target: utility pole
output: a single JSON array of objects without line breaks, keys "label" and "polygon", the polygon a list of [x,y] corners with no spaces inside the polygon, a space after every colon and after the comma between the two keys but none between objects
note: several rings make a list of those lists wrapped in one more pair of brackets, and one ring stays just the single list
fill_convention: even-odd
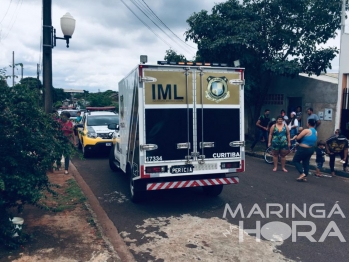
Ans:
[{"label": "utility pole", "polygon": [[40,104],[41,93],[39,79],[39,64],[37,64],[37,83],[38,97],[38,106],[39,108]]},{"label": "utility pole", "polygon": [[15,78],[14,71],[14,66],[15,68],[14,61],[14,52],[13,50],[13,54],[12,69],[12,87],[14,87],[14,76]]},{"label": "utility pole", "polygon": [[[339,62],[338,85],[338,95],[337,100],[338,102],[336,108],[335,128],[341,128],[341,118],[343,117],[342,113],[342,109],[349,109],[349,106],[347,98],[343,103],[343,92],[347,86],[347,82],[349,79],[347,74],[349,67],[347,64],[347,58],[349,53],[345,47],[347,47],[349,42],[349,34],[345,33],[345,25],[346,9],[346,5],[348,0],[342,0],[341,17],[341,22],[340,43]],[[344,80],[343,82],[343,78],[345,78]]]},{"label": "utility pole", "polygon": [[43,82],[45,109],[44,107],[46,113],[51,113],[52,109],[52,102],[53,104],[52,97],[53,90],[52,83],[52,29],[53,31],[52,24],[52,0],[42,0],[43,10]]}]

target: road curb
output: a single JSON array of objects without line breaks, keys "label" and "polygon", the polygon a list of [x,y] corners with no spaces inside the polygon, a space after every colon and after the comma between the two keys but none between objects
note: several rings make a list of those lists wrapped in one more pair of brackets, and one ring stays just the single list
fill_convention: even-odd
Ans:
[{"label": "road curb", "polygon": [[[260,153],[254,152],[245,152],[245,154],[254,157],[264,159],[264,155]],[[339,176],[349,178],[349,173],[338,170],[336,170],[336,176]],[[322,168],[322,173],[326,173],[330,174],[331,172],[329,168],[325,167]],[[316,166],[312,164],[310,164],[310,170],[316,170]],[[286,160],[286,164],[293,165],[293,161],[289,160]]]},{"label": "road curb", "polygon": [[104,210],[101,206],[98,200],[90,188],[84,180],[74,165],[70,162],[69,168],[81,189],[87,198],[92,210],[95,214],[97,218],[98,222],[102,229],[102,234],[107,237],[114,249],[117,253],[122,261],[129,262],[136,262],[136,261],[132,254],[129,250],[127,246],[119,234],[117,229]]}]

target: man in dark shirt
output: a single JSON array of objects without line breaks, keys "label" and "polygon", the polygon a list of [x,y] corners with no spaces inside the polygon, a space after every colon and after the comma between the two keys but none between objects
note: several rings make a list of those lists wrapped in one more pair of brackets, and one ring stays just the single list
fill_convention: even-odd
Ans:
[{"label": "man in dark shirt", "polygon": [[255,140],[251,146],[251,151],[253,151],[253,149],[258,142],[259,141],[263,138],[264,138],[266,146],[267,149],[268,145],[268,125],[270,121],[269,114],[270,114],[270,110],[268,109],[266,109],[263,115],[259,117],[257,123],[256,121],[256,125],[258,128],[259,133],[256,137]]},{"label": "man in dark shirt", "polygon": [[341,133],[339,129],[335,130],[335,134],[328,139],[326,141],[326,151],[330,158],[329,164],[331,172],[332,177],[336,176],[335,175],[334,168],[334,164],[336,155],[340,155],[341,158],[341,162],[343,163],[343,169],[345,172],[347,167],[348,161],[348,141],[345,136],[341,135]]}]

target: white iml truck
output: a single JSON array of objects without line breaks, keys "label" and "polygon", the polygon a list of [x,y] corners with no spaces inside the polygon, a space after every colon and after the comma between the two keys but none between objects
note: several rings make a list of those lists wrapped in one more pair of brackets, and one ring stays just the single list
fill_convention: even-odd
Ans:
[{"label": "white iml truck", "polygon": [[159,61],[157,65],[140,64],[119,82],[119,124],[109,125],[109,129],[115,129],[113,146],[110,153],[109,160],[110,168],[114,171],[121,171],[128,174],[132,201],[137,201],[143,198],[145,191],[173,189],[191,187],[202,187],[205,193],[214,197],[221,193],[224,185],[240,183],[237,173],[245,171],[244,126],[244,69],[229,67],[223,64],[183,62],[178,63]]}]

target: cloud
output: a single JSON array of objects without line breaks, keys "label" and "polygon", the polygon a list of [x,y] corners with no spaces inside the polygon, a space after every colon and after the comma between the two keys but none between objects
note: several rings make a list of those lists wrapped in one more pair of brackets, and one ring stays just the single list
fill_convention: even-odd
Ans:
[{"label": "cloud", "polygon": [[[56,35],[61,38],[60,19],[68,11],[76,20],[76,29],[70,41],[70,47],[66,48],[65,40],[57,40],[57,46],[52,50],[53,72],[53,87],[81,89],[94,92],[112,89],[116,91],[118,82],[138,64],[140,55],[148,55],[148,63],[152,64],[164,58],[166,50],[171,48],[190,59],[196,54],[196,45],[188,41],[189,47],[184,42],[184,33],[188,28],[186,21],[194,12],[199,12],[204,9],[210,11],[216,3],[225,2],[224,0],[146,0],[133,0],[145,8],[144,1],[156,14],[182,41],[181,41],[163,26],[161,27],[169,36],[165,34],[152,23],[146,17],[130,0],[101,0],[97,1],[87,0],[83,1],[55,0],[52,4],[52,24],[56,29]],[[24,63],[24,76],[36,77],[37,71],[37,63],[42,64],[42,0],[2,0],[0,11],[0,67],[6,67],[12,63],[12,52],[15,51],[15,63]],[[158,36],[154,35],[143,23],[136,18],[123,2],[149,26]],[[333,61],[333,70],[338,69],[338,59]],[[338,37],[333,44],[339,48]],[[149,9],[146,14],[155,18]],[[158,26],[162,23],[158,21]]]}]

